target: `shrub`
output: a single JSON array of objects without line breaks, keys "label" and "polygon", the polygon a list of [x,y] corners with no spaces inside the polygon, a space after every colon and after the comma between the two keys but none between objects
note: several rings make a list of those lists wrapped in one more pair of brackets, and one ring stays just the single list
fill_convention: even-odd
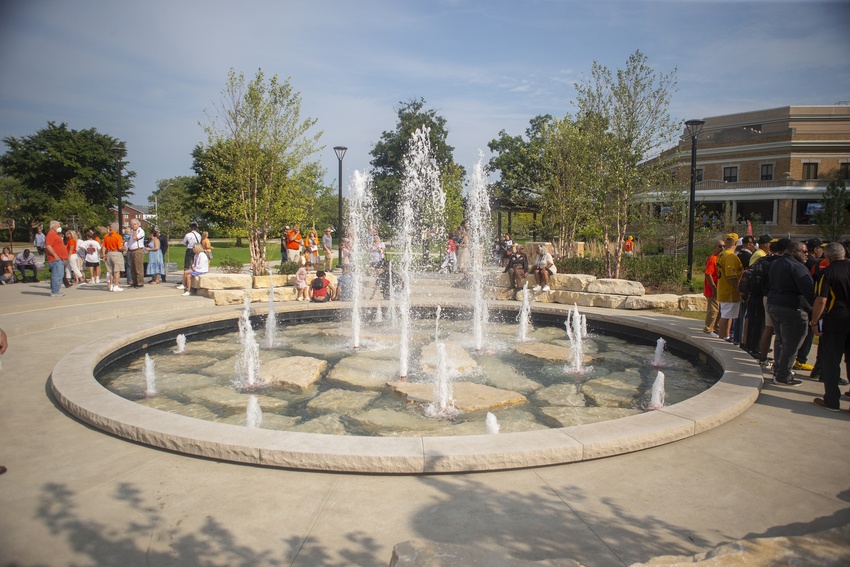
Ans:
[{"label": "shrub", "polygon": [[[677,256],[661,254],[650,255],[642,254],[637,256],[623,257],[620,278],[639,282],[656,292],[683,293],[687,291],[685,274],[687,261],[684,255]],[[602,278],[606,278],[604,258],[561,258],[555,261],[559,273],[574,274],[587,274]],[[694,279],[701,289],[702,269],[694,269]]]},{"label": "shrub", "polygon": [[234,274],[241,273],[243,269],[243,263],[239,260],[234,258],[228,257],[223,257],[219,262],[219,270],[225,273]]},{"label": "shrub", "polygon": [[284,261],[280,263],[279,270],[279,274],[284,275],[291,275],[296,273],[300,266],[298,262]]}]

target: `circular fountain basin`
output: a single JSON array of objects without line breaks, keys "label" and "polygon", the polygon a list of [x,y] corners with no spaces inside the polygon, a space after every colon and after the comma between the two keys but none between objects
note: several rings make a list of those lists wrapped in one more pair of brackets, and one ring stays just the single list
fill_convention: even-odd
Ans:
[{"label": "circular fountain basin", "polygon": [[[189,335],[233,327],[239,315],[231,311],[145,330],[104,345],[100,340],[76,349],[61,360],[52,373],[51,388],[59,403],[75,416],[103,430],[134,441],[187,454],[238,462],[296,469],[386,473],[435,473],[508,469],[566,463],[626,453],[690,437],[728,421],[746,410],[756,400],[762,377],[753,361],[727,344],[694,335],[693,322],[676,318],[614,313],[610,311],[588,310],[586,315],[596,329],[610,329],[651,341],[662,335],[673,347],[691,353],[704,363],[718,366],[724,374],[712,388],[688,400],[654,411],[615,420],[561,428],[491,435],[388,437],[341,436],[248,428],[241,426],[205,421],[145,407],[108,391],[94,378],[100,370],[115,360],[182,333]],[[339,306],[294,306],[277,315],[301,320],[328,318]],[[567,307],[550,304],[534,307],[535,318],[564,319]],[[492,308],[516,311],[516,303],[495,302]],[[263,308],[253,310],[254,314],[264,314]]]}]

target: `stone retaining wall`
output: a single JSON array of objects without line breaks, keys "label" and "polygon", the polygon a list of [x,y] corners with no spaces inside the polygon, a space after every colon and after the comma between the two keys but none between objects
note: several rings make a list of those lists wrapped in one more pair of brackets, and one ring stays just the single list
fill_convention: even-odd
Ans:
[{"label": "stone retaining wall", "polygon": [[[680,296],[673,294],[662,294],[646,295],[643,285],[639,282],[617,279],[606,279],[584,274],[555,274],[550,279],[550,291],[531,291],[533,300],[542,303],[576,304],[582,307],[598,307],[635,310],[650,309],[677,309],[685,311],[705,311],[707,299],[699,293]],[[295,301],[294,275],[253,276],[242,274],[209,273],[192,278],[192,288],[197,290],[197,294],[214,300],[217,305],[242,304],[247,292],[251,297],[251,302],[268,302],[270,279],[274,284],[275,302]],[[497,274],[490,283],[488,293],[493,299],[514,300],[514,292],[509,289],[508,274]],[[335,286],[337,282],[337,275],[328,272],[326,278]],[[535,286],[533,275],[527,278],[529,291]],[[308,282],[315,276],[314,272],[307,275]]]}]

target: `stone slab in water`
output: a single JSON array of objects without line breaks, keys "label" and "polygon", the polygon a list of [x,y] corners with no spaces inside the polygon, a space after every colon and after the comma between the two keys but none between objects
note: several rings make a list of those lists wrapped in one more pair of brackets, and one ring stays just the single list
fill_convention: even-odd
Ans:
[{"label": "stone slab in water", "polygon": [[635,370],[616,373],[605,377],[590,379],[581,385],[581,390],[596,406],[611,407],[618,407],[632,404],[639,391],[641,380],[639,373]]},{"label": "stone slab in water", "polygon": [[639,410],[626,408],[614,407],[580,407],[550,406],[540,408],[540,412],[544,415],[558,422],[564,427],[572,426],[611,420],[638,414],[643,412]]},{"label": "stone slab in water", "polygon": [[[515,344],[513,348],[518,353],[549,361],[560,362],[565,362],[572,359],[572,349],[568,347],[551,344],[542,343],[533,341]],[[593,357],[586,355],[583,358],[583,363],[587,364],[593,361]]]},{"label": "stone slab in water", "polygon": [[[465,373],[474,370],[478,365],[476,361],[456,342],[444,342],[447,361],[447,369],[450,373],[459,374]],[[420,360],[420,366],[422,370],[428,373],[433,373],[437,372],[438,360],[437,342],[433,342],[424,346],[421,351]]]},{"label": "stone slab in water", "polygon": [[339,389],[330,389],[320,394],[311,400],[306,406],[308,410],[342,413],[344,414],[357,412],[362,410],[380,396],[379,392],[359,391],[355,391]]},{"label": "stone slab in water", "polygon": [[544,388],[535,393],[534,397],[549,406],[586,407],[586,401],[584,395],[580,392],[579,384],[566,383],[564,384],[558,384]]},{"label": "stone slab in water", "polygon": [[328,365],[327,361],[311,357],[297,356],[276,359],[265,363],[260,367],[260,376],[265,383],[281,385],[288,388],[293,388],[303,392],[307,390],[317,381],[321,378]]},{"label": "stone slab in water", "polygon": [[511,365],[495,357],[485,356],[479,360],[480,375],[473,378],[465,377],[468,380],[474,380],[478,382],[484,380],[486,384],[500,389],[509,390],[525,393],[534,391],[542,388],[542,384],[525,376],[519,372]]},{"label": "stone slab in water", "polygon": [[[251,394],[250,392],[239,392],[233,388],[222,386],[213,386],[195,391],[194,396],[199,399],[210,404],[223,406],[231,409],[235,411],[242,411],[247,409],[248,400]],[[270,396],[255,393],[261,408],[265,411],[267,409],[279,409],[287,406],[288,402],[284,400]]]},{"label": "stone slab in water", "polygon": [[290,430],[305,433],[311,433],[333,435],[348,435],[344,425],[339,416],[331,414],[326,414],[319,417],[301,422],[288,429]]},{"label": "stone slab in water", "polygon": [[[295,417],[282,415],[273,413],[265,412],[263,415],[261,424],[259,429],[264,429],[280,431],[284,431],[292,429],[301,419]],[[236,414],[222,420],[222,423],[247,427],[247,414]]]},{"label": "stone slab in water", "polygon": [[[468,383],[453,383],[452,388],[455,408],[462,411],[475,411],[523,403],[527,401],[525,396],[517,392],[500,389],[480,384]],[[434,398],[433,383],[390,382],[389,386],[399,393],[405,395],[410,402],[431,403]]]},{"label": "stone slab in water", "polygon": [[397,360],[393,361],[379,362],[367,356],[354,355],[343,359],[337,362],[328,374],[328,379],[357,388],[370,389],[382,388],[388,381],[397,379],[399,371]]},{"label": "stone slab in water", "polygon": [[206,420],[213,421],[217,418],[209,409],[200,404],[184,404],[172,399],[162,396],[155,396],[137,401],[140,405],[175,414]]},{"label": "stone slab in water", "polygon": [[350,415],[350,419],[364,429],[378,431],[385,436],[395,436],[404,435],[404,431],[415,433],[438,429],[442,427],[440,420],[426,418],[425,416],[411,411],[396,411],[384,408],[376,408]]}]

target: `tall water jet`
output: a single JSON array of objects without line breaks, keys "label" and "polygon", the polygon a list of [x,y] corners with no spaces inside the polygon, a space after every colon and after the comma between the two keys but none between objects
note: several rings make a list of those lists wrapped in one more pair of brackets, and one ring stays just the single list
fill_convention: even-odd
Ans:
[{"label": "tall water jet", "polygon": [[565,322],[566,332],[571,345],[570,359],[565,366],[565,372],[572,374],[580,374],[592,371],[592,367],[585,367],[584,362],[584,351],[582,335],[582,318],[579,312],[576,304],[574,304],[574,311],[568,311],[567,321]]},{"label": "tall water jet", "polygon": [[181,354],[185,353],[186,338],[185,334],[178,334],[176,338],[176,342],[177,348],[174,352],[177,354]]},{"label": "tall water jet", "polygon": [[259,348],[250,319],[250,292],[245,292],[244,309],[238,324],[240,336],[240,351],[236,363],[236,375],[235,386],[243,388],[251,388],[256,386],[260,383],[259,372],[260,367],[259,354]]},{"label": "tall water jet", "polygon": [[657,341],[656,347],[652,364],[653,367],[662,367],[667,365],[664,359],[664,353],[666,342],[663,337],[659,337]]},{"label": "tall water jet", "polygon": [[398,226],[397,239],[400,250],[398,269],[395,275],[401,282],[398,305],[400,329],[399,353],[400,357],[399,374],[403,378],[409,374],[411,290],[414,252],[414,238],[419,238],[425,230],[439,231],[442,227],[445,204],[445,195],[440,185],[439,178],[440,171],[432,152],[429,137],[430,129],[422,126],[411,135],[407,153],[404,158],[404,166],[399,207],[397,218]]},{"label": "tall water jet", "polygon": [[500,431],[500,426],[498,422],[497,418],[492,412],[488,412],[486,416],[485,422],[486,428],[488,434],[498,434]]},{"label": "tall water jet", "polygon": [[383,322],[384,318],[383,317],[383,311],[381,306],[380,305],[376,307],[375,316],[375,322]]},{"label": "tall water jet", "polygon": [[441,307],[439,304],[436,308],[435,319],[435,333],[434,340],[439,341],[440,318],[441,314]]},{"label": "tall water jet", "polygon": [[250,428],[259,428],[262,422],[263,416],[262,409],[256,396],[252,395],[249,398],[246,413],[246,425]]},{"label": "tall water jet", "polygon": [[351,251],[350,264],[352,279],[352,339],[354,348],[359,348],[361,340],[362,314],[362,306],[368,262],[369,248],[372,242],[371,228],[373,224],[374,210],[373,198],[371,191],[371,175],[356,170],[353,174],[349,189],[349,206],[347,215],[348,227],[346,238],[351,239]]},{"label": "tall water jet", "polygon": [[146,396],[153,396],[157,394],[156,386],[155,367],[155,362],[148,353],[146,353],[144,363],[144,373],[146,381]]},{"label": "tall water jet", "polygon": [[485,331],[489,316],[489,312],[486,295],[484,290],[489,253],[488,249],[491,233],[490,220],[491,216],[489,187],[484,166],[484,154],[479,150],[479,157],[473,169],[470,184],[470,191],[467,197],[467,209],[469,224],[468,236],[469,240],[468,247],[470,259],[470,275],[472,280],[473,324],[473,333],[476,350],[482,350],[484,346]]},{"label": "tall water jet", "polygon": [[531,321],[530,295],[528,291],[528,282],[526,281],[521,292],[523,297],[521,309],[518,315],[519,328],[518,333],[518,342],[526,342]]},{"label": "tall water jet", "polygon": [[275,297],[274,292],[274,279],[270,274],[268,315],[266,321],[266,349],[272,349],[276,347],[276,343],[277,321],[275,311],[275,306],[274,301]]},{"label": "tall water jet", "polygon": [[653,384],[651,392],[651,397],[650,402],[646,405],[646,409],[651,410],[657,410],[663,408],[665,401],[665,376],[663,372],[659,371]]}]

